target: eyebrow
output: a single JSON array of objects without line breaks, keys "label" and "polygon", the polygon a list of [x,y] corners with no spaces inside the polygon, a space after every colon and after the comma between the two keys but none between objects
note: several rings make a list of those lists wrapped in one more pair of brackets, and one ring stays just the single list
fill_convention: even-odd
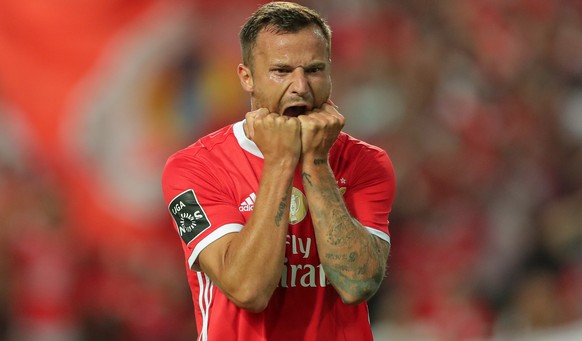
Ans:
[{"label": "eyebrow", "polygon": [[275,67],[276,68],[292,68],[301,67],[305,69],[321,67],[323,67],[327,66],[327,63],[320,61],[316,61],[305,65],[301,65],[295,66],[295,67],[287,63],[275,63],[271,64],[271,68]]}]

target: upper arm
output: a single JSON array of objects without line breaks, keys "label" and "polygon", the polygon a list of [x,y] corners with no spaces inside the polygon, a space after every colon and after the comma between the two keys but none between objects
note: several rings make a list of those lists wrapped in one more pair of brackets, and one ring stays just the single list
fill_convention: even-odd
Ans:
[{"label": "upper arm", "polygon": [[221,288],[221,282],[220,280],[222,271],[224,267],[225,261],[230,244],[232,240],[237,235],[233,234],[227,234],[216,240],[203,249],[198,256],[198,263],[201,270],[205,273]]},{"label": "upper arm", "polygon": [[351,215],[370,231],[374,235],[389,242],[389,215],[392,209],[395,193],[395,178],[392,164],[386,153],[378,149],[374,149],[366,153],[359,153],[360,158],[354,163],[358,164],[356,174],[353,178],[353,183],[348,183],[344,195],[344,199]]},{"label": "upper arm", "polygon": [[[223,184],[208,172],[206,168],[196,163],[200,158],[190,158],[182,156],[170,158],[164,169],[162,177],[162,187],[165,199],[168,204],[168,211],[172,217],[174,227],[182,241],[185,254],[191,269],[196,271],[200,270],[198,257],[209,247],[214,250],[210,254],[218,254],[223,248],[224,241],[217,243],[230,234],[241,230],[244,222],[235,200],[229,197],[227,192],[223,190]],[[217,257],[207,257],[213,260]],[[209,268],[213,268],[212,264]]]}]

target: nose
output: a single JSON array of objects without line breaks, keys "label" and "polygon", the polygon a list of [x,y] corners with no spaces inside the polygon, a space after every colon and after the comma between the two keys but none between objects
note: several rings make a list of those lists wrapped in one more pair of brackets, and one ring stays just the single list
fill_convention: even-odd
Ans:
[{"label": "nose", "polygon": [[294,94],[301,96],[306,95],[309,91],[309,84],[303,67],[298,67],[293,70],[291,77],[290,90]]}]

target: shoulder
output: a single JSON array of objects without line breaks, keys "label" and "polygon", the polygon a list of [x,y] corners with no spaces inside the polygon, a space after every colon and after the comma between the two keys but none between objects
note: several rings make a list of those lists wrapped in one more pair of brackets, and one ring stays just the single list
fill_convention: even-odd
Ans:
[{"label": "shoulder", "polygon": [[222,157],[226,152],[221,151],[217,153],[216,150],[232,150],[236,144],[236,139],[232,131],[232,124],[220,129],[201,138],[192,144],[172,154],[167,160],[164,166],[162,174],[162,182],[166,182],[175,177],[188,178],[192,178],[197,175],[211,175],[208,165],[215,162],[218,158]]},{"label": "shoulder", "polygon": [[335,152],[355,158],[388,158],[386,151],[379,147],[356,138],[342,131],[339,135],[337,140],[333,147],[336,151]]},{"label": "shoulder", "polygon": [[383,149],[377,146],[356,138],[346,133],[341,132],[330,154],[330,161],[334,170],[349,170],[358,180],[363,181],[370,178],[381,179],[388,181],[394,181],[395,176],[393,164],[387,152]]},{"label": "shoulder", "polygon": [[177,151],[170,156],[167,161],[166,166],[180,162],[193,161],[197,160],[202,157],[208,156],[213,149],[219,147],[228,147],[235,139],[232,130],[233,125],[229,125],[222,128],[202,137],[192,144],[182,149]]}]

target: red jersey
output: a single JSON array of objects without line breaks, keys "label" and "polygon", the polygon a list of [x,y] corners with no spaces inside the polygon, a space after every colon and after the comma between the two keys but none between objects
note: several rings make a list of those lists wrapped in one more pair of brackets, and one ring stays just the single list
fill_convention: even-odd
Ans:
[{"label": "red jersey", "polygon": [[[326,340],[343,341],[372,340],[367,304],[352,305],[344,304],[334,288],[327,280],[318,256],[313,227],[299,169],[294,177],[284,267],[280,281],[264,311],[255,313],[239,308],[227,298],[199,268],[196,258],[204,248],[224,235],[241,231],[252,213],[264,162],[262,154],[256,145],[245,136],[242,121],[214,132],[170,157],[165,167],[162,179],[163,192],[176,229],[180,236],[188,266],[188,278],[193,297],[199,340],[221,341],[226,340],[278,340]],[[389,243],[388,218],[395,192],[395,185],[393,167],[386,153],[381,149],[358,140],[341,132],[330,151],[329,160],[340,191],[351,214],[355,218],[373,234]]]}]

